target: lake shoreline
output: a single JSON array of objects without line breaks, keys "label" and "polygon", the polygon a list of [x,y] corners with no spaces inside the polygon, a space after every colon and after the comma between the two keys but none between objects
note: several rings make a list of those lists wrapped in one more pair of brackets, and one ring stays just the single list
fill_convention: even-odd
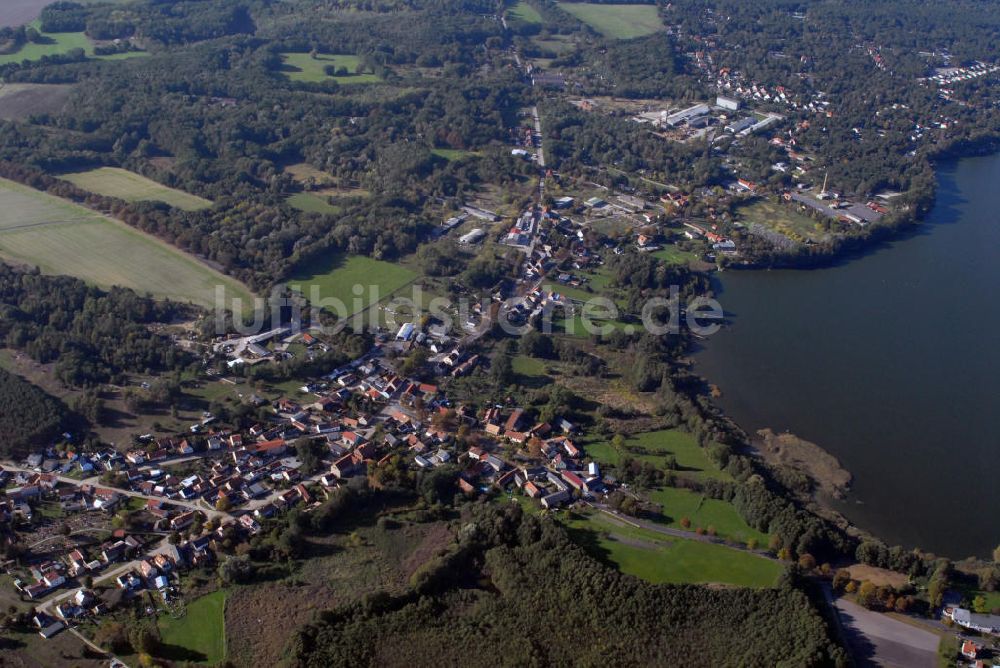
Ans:
[{"label": "lake shoreline", "polygon": [[[855,446],[845,446],[845,433],[860,443],[869,441],[873,444],[865,449],[898,447],[895,443],[879,444],[879,433],[868,434],[860,427],[854,430],[842,429],[838,436],[819,429],[825,420],[815,416],[828,410],[819,404],[807,409],[810,414],[805,421],[810,427],[804,435],[798,433],[801,421],[795,410],[785,405],[769,410],[758,410],[761,406],[753,407],[759,391],[765,396],[773,387],[763,389],[754,374],[731,373],[727,367],[741,356],[754,358],[761,368],[771,373],[770,364],[777,363],[772,359],[761,360],[753,354],[762,346],[748,338],[767,336],[767,329],[740,329],[739,322],[748,318],[747,311],[762,305],[762,299],[746,301],[747,286],[752,282],[756,290],[765,290],[772,286],[781,286],[780,296],[797,295],[801,297],[801,291],[787,290],[787,283],[802,281],[815,289],[825,283],[838,282],[857,264],[866,265],[868,281],[863,285],[878,287],[874,292],[891,295],[891,290],[886,293],[884,285],[874,285],[870,279],[881,276],[881,283],[901,281],[903,285],[910,283],[920,284],[930,282],[926,287],[931,288],[935,281],[933,272],[915,271],[934,262],[932,254],[927,251],[927,247],[933,247],[948,236],[959,235],[964,239],[969,236],[969,230],[963,229],[960,233],[947,230],[956,223],[967,227],[968,223],[961,222],[964,218],[979,217],[996,208],[973,204],[970,208],[966,186],[956,175],[969,179],[959,167],[965,159],[988,159],[993,156],[1000,160],[995,140],[973,145],[952,147],[948,152],[942,151],[935,163],[935,207],[903,233],[889,236],[881,244],[869,245],[854,253],[834,258],[830,265],[788,268],[775,272],[758,271],[761,268],[744,268],[730,273],[730,279],[725,282],[732,285],[734,277],[743,276],[737,284],[737,306],[734,313],[727,310],[727,326],[718,336],[730,337],[726,344],[731,349],[738,347],[731,341],[738,339],[746,350],[740,350],[734,359],[732,350],[710,364],[707,351],[718,346],[716,342],[703,342],[693,352],[694,370],[709,388],[709,383],[722,387],[723,397],[712,397],[711,402],[720,415],[735,425],[745,434],[752,435],[755,430],[768,426],[781,431],[789,429],[805,439],[814,440],[818,449],[843,461],[840,455],[846,448]],[[984,557],[986,545],[980,545],[972,550],[978,539],[966,537],[951,547],[948,540],[930,539],[935,529],[907,526],[908,522],[902,517],[895,525],[886,511],[878,510],[879,504],[871,493],[871,479],[879,476],[880,469],[857,461],[873,461],[870,452],[855,456],[855,463],[848,462],[845,467],[861,479],[863,491],[853,490],[848,494],[850,505],[833,494],[823,493],[810,495],[810,499],[815,506],[822,508],[822,515],[829,519],[837,518],[836,523],[859,535],[876,537],[890,543],[897,543],[959,558],[972,554]],[[937,462],[946,467],[957,459],[947,450],[935,451],[934,444],[942,446],[949,441],[935,435],[928,443],[918,443],[920,458],[925,462]],[[856,369],[834,369],[830,377],[819,379],[838,391],[838,384],[849,383],[851,378],[865,376]],[[916,254],[916,259],[901,275],[898,256],[901,250],[918,246],[924,249]],[[793,316],[784,316],[790,327],[802,328],[804,319],[797,309],[803,304],[795,300],[787,302],[786,308],[792,310]],[[882,264],[886,258],[872,259],[872,255],[880,255],[890,250],[894,251],[892,262],[885,262],[886,272],[871,271],[871,265]],[[729,294],[727,286],[721,283],[725,271],[721,271],[713,280],[717,283],[716,295]],[[768,458],[760,449],[760,438],[748,438],[755,453],[767,462]],[[868,367],[868,373],[878,376],[881,369],[876,355],[870,355],[876,358]],[[947,258],[967,265],[976,266],[976,259],[960,256]],[[906,421],[914,416],[904,408],[892,418]],[[834,329],[842,325],[847,329],[859,327],[848,319],[835,322]],[[992,528],[980,538],[978,542],[995,542]],[[796,379],[792,386],[798,387],[804,382],[815,386],[818,381],[810,376],[809,380]],[[884,315],[885,309],[872,306],[862,313]],[[784,462],[810,476],[809,466],[801,466],[794,462]],[[952,420],[962,421],[959,415],[944,417],[947,413],[942,411],[941,421],[948,423]],[[866,326],[889,328],[890,322],[873,321]],[[816,341],[817,348],[835,360],[840,358],[824,350],[823,341]],[[810,292],[808,298],[822,300],[827,293]],[[918,414],[924,411],[918,402],[908,408]],[[815,278],[811,269],[825,269],[832,274],[815,273]],[[746,280],[752,276],[771,276],[765,280]],[[928,394],[934,392],[935,382],[925,386]],[[883,517],[882,521],[873,523],[871,519],[881,513]],[[854,348],[846,347],[851,351],[843,361],[851,360]],[[933,243],[929,243],[927,238],[933,233],[937,234]],[[795,390],[785,388],[786,395],[794,395]],[[907,540],[904,536],[920,536],[924,537]],[[941,481],[939,488],[949,487],[945,481]],[[941,534],[956,534],[954,528]],[[741,299],[748,302],[742,307],[738,306]],[[986,289],[980,280],[979,292]],[[898,464],[905,469],[905,458]],[[893,373],[899,373],[899,369],[892,366]],[[822,313],[822,309],[814,308],[810,310]],[[830,443],[837,443],[837,448],[831,448]],[[986,461],[991,459],[991,455],[984,455]],[[934,219],[928,224],[928,219],[932,214]],[[944,378],[959,377],[946,374]],[[964,294],[952,291],[949,295]],[[807,325],[802,331],[811,331]],[[977,350],[973,345],[968,350]],[[804,370],[802,376],[809,376]],[[827,286],[829,292],[834,289]],[[739,329],[741,334],[734,334]]]}]

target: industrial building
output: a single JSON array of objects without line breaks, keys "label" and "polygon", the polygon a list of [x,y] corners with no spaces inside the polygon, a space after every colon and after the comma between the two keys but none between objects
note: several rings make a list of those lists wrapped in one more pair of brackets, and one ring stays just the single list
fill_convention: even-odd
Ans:
[{"label": "industrial building", "polygon": [[459,238],[459,243],[469,245],[475,244],[482,240],[485,236],[485,231],[480,228],[476,228],[467,233]]},{"label": "industrial building", "polygon": [[725,96],[717,96],[715,105],[720,108],[732,111],[738,111],[740,107],[740,100]]},{"label": "industrial building", "polygon": [[757,123],[756,119],[752,117],[746,117],[725,126],[725,131],[735,134],[739,133],[752,127]]}]

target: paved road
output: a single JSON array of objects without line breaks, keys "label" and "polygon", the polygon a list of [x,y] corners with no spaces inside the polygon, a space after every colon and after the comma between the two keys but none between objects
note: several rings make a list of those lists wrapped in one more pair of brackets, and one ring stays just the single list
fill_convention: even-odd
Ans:
[{"label": "paved road", "polygon": [[934,668],[938,665],[937,654],[940,637],[931,632],[867,609],[843,598],[834,599],[828,587],[823,587],[828,601],[836,611],[852,655],[859,667],[880,666],[890,668]]},{"label": "paved road", "polygon": [[[532,114],[534,121],[535,132],[537,133],[539,143],[537,155],[538,164],[544,171],[546,164],[544,154],[544,145],[542,137],[542,130],[539,113],[537,106],[532,106]],[[544,177],[543,175],[540,188],[544,191]]]}]

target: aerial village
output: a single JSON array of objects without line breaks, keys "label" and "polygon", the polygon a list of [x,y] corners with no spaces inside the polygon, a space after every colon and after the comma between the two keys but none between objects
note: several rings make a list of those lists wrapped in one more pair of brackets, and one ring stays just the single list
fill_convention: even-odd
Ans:
[{"label": "aerial village", "polygon": [[[268,410],[270,418],[241,431],[223,427],[208,413],[185,433],[167,437],[143,435],[127,451],[110,447],[94,452],[47,449],[34,452],[22,461],[3,464],[0,480],[5,492],[0,512],[6,542],[19,533],[25,550],[7,563],[9,593],[33,604],[33,620],[43,638],[110,612],[125,599],[149,595],[166,607],[181,594],[180,577],[188,569],[214,565],[218,545],[253,536],[265,521],[295,508],[308,513],[336,489],[402,450],[407,466],[417,471],[457,463],[462,470],[457,486],[470,497],[490,491],[522,495],[548,510],[603,494],[608,490],[596,463],[584,463],[583,451],[572,442],[577,427],[562,417],[551,423],[536,423],[529,411],[514,404],[490,408],[479,416],[451,402],[437,386],[401,376],[385,353],[437,346],[441,343],[410,323],[395,334],[381,333],[370,353],[318,379],[308,381],[294,400],[284,397],[269,403],[253,395],[246,399]],[[454,343],[428,363],[440,374],[460,373],[478,360]],[[475,447],[458,448],[454,436],[459,429],[476,434]],[[247,345],[225,347],[231,356],[248,355]],[[319,337],[301,333],[317,346]],[[304,462],[303,451],[315,454]]]}]

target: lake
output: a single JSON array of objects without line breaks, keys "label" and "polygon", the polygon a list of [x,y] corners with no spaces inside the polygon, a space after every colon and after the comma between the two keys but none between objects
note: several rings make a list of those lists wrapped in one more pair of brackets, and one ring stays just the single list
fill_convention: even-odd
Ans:
[{"label": "lake", "polygon": [[42,8],[55,0],[0,0],[0,27],[12,26],[16,26],[28,23],[32,21],[38,17]]},{"label": "lake", "polygon": [[1000,417],[1000,312],[1000,154],[939,164],[937,203],[919,231],[829,269],[796,271],[729,271],[717,276],[720,298],[730,324],[707,341],[696,356],[698,372],[724,391],[718,404],[749,433],[763,427],[790,431],[829,450],[854,476],[852,492],[837,508],[858,525],[892,544],[920,547],[948,557],[987,556],[1000,541],[1000,431],[993,422]]}]

